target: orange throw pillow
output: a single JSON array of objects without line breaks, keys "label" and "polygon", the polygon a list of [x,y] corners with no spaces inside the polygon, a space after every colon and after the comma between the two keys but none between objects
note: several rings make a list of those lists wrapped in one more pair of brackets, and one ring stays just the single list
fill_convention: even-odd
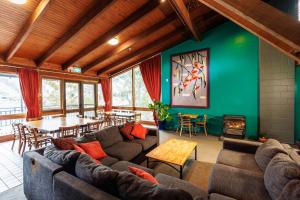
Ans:
[{"label": "orange throw pillow", "polygon": [[144,127],[140,124],[135,124],[131,133],[131,135],[137,138],[142,139],[144,140],[148,132],[148,129]]},{"label": "orange throw pillow", "polygon": [[131,134],[131,133],[133,129],[134,124],[130,123],[125,123],[124,125],[120,130],[121,134],[130,140],[133,140],[134,138]]},{"label": "orange throw pillow", "polygon": [[147,180],[154,184],[159,184],[157,180],[150,174],[141,169],[134,167],[129,166],[128,168],[130,171],[131,172],[137,176],[138,176],[143,179]]},{"label": "orange throw pillow", "polygon": [[105,157],[107,157],[107,155],[103,150],[99,142],[98,141],[94,141],[92,142],[84,143],[80,143],[79,146],[89,155],[93,158],[97,160],[101,159]]},{"label": "orange throw pillow", "polygon": [[82,148],[75,144],[73,144],[74,150],[75,150],[81,153],[86,153]]},{"label": "orange throw pillow", "polygon": [[55,147],[61,150],[73,150],[74,148],[73,144],[76,144],[76,142],[74,138],[60,138],[54,139],[56,138],[51,138],[51,140]]}]

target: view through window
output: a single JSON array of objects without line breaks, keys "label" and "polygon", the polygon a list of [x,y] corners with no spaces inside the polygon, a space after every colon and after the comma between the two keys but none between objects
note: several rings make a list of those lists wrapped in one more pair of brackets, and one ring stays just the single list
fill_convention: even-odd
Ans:
[{"label": "view through window", "polygon": [[95,106],[95,99],[94,88],[94,84],[83,84],[83,90],[84,104],[84,108],[94,108]]},{"label": "view through window", "polygon": [[66,99],[65,97],[66,105],[66,109],[68,110],[79,109],[79,83],[67,82],[66,81],[65,88],[65,93]]},{"label": "view through window", "polygon": [[130,70],[117,76],[112,78],[112,105],[115,106],[131,107],[133,106],[132,101],[132,71]]},{"label": "view through window", "polygon": [[50,79],[42,79],[42,106],[43,110],[56,110],[61,109],[61,92],[60,90],[61,86],[61,82],[60,80]]},{"label": "view through window", "polygon": [[105,106],[105,103],[103,95],[102,88],[101,84],[98,84],[98,106]]}]

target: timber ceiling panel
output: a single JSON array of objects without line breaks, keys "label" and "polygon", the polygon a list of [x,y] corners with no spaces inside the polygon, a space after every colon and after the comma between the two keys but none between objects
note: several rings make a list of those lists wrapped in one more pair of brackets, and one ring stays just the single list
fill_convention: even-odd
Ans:
[{"label": "timber ceiling panel", "polygon": [[7,51],[14,41],[18,33],[19,33],[27,19],[32,13],[37,6],[39,2],[39,0],[33,0],[29,2],[25,5],[21,7],[15,4],[13,4],[6,0],[2,0],[0,3],[0,54],[4,54],[6,50]]},{"label": "timber ceiling panel", "polygon": [[84,0],[78,1],[74,0],[70,1],[52,0],[50,6],[47,10],[42,18],[37,23],[32,31],[30,35],[16,54],[16,56],[20,57],[24,57],[32,59],[36,59],[52,45],[71,27],[73,23],[82,17],[84,13],[91,5],[92,0]]}]

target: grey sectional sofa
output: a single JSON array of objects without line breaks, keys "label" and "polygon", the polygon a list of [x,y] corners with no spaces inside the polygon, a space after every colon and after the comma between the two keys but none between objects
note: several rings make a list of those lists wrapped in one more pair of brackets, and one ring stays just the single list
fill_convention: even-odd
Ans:
[{"label": "grey sectional sofa", "polygon": [[[291,148],[291,146],[274,141],[263,148],[259,148],[263,143],[232,139],[224,139],[223,148],[219,154],[216,163],[213,167],[209,182],[209,196],[211,200],[232,200],[236,199],[243,200],[254,200],[285,199],[289,200],[296,199],[300,199],[300,157],[298,154],[296,149]],[[264,154],[272,155],[270,156],[265,156]]]},{"label": "grey sectional sofa", "polygon": [[[40,149],[38,150],[25,152],[23,161],[24,183],[24,192],[26,197],[31,200],[74,200],[78,199],[83,200],[94,200],[98,199],[105,200],[113,200],[119,198],[103,191],[69,173],[61,166],[55,163],[43,156],[44,149]],[[141,163],[145,157],[145,153],[154,148],[158,143],[158,130],[150,129],[145,141],[140,140],[128,141],[123,138],[120,133],[118,127],[111,127],[95,133],[87,138],[81,138],[80,142],[97,139],[101,144],[108,156],[101,161],[102,164],[119,171],[128,171],[128,166],[134,166],[143,169],[154,176],[154,171],[133,163]],[[155,176],[159,183],[171,188],[178,188],[186,191],[195,199],[206,199],[207,193],[187,182],[164,174],[158,174]]]}]

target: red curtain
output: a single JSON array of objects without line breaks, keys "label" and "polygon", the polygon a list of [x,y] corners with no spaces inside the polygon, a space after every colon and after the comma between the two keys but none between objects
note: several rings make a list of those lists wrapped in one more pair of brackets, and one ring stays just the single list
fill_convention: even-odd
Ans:
[{"label": "red curtain", "polygon": [[18,69],[20,87],[23,99],[27,108],[27,119],[31,119],[40,118],[41,114],[39,96],[40,87],[39,74],[36,70],[28,69]]},{"label": "red curtain", "polygon": [[105,111],[110,111],[112,110],[111,99],[111,79],[101,79],[100,81],[102,89],[103,96],[105,103]]},{"label": "red curtain", "polygon": [[[150,96],[153,102],[158,101],[160,101],[161,93],[161,59],[160,55],[158,55],[141,63],[140,65],[140,69],[145,85]],[[154,115],[154,119],[157,125],[157,121],[155,113]]]}]

